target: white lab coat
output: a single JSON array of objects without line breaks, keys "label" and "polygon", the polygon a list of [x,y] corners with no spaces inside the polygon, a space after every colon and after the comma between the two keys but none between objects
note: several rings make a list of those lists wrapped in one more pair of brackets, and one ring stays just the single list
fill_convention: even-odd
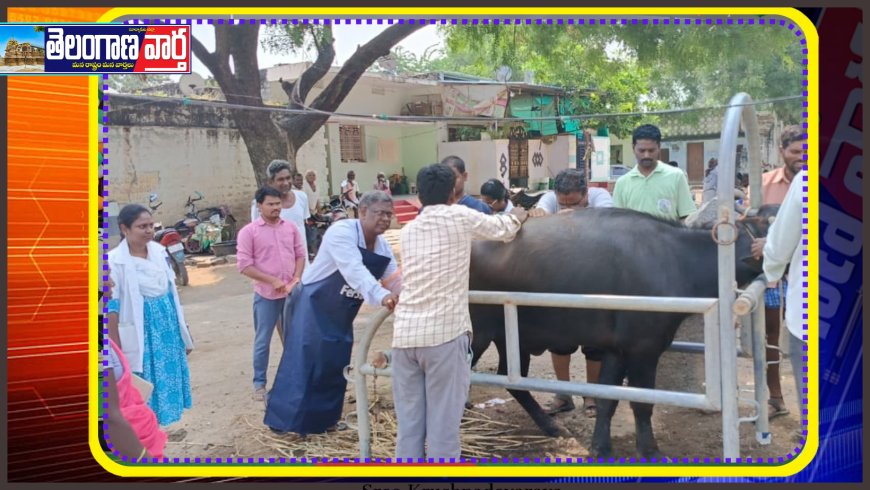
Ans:
[{"label": "white lab coat", "polygon": [[[144,340],[144,299],[139,289],[139,282],[135,273],[135,265],[125,238],[119,245],[108,253],[108,260],[111,270],[111,276],[115,283],[112,297],[119,301],[119,335],[123,352],[129,363],[132,372],[143,372]],[[151,240],[148,244],[148,260],[164,267],[169,281],[169,287],[174,300],[178,317],[179,329],[186,349],[193,349],[194,344],[185,320],[175,283],[175,274],[167,260],[168,256],[165,247]]]}]

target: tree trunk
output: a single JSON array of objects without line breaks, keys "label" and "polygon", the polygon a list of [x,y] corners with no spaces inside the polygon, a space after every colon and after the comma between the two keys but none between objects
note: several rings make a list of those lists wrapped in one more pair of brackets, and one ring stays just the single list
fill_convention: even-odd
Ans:
[{"label": "tree trunk", "polygon": [[[279,127],[273,122],[269,111],[255,108],[264,107],[260,90],[260,77],[257,56],[259,25],[231,25],[221,24],[215,26],[215,52],[210,54],[196,38],[192,38],[192,51],[213,74],[229,104],[247,106],[253,109],[231,108],[230,113],[245,144],[254,172],[258,187],[264,185],[268,179],[266,170],[270,162],[275,159],[289,159],[292,165],[295,160],[289,158],[285,137]],[[229,63],[232,56],[232,67]]]},{"label": "tree trunk", "polygon": [[[259,24],[228,25],[218,23],[215,27],[215,52],[211,53],[195,38],[191,38],[193,54],[207,67],[217,81],[229,104],[249,106],[253,109],[231,108],[231,114],[245,143],[259,187],[267,181],[266,168],[273,159],[287,159],[295,171],[296,154],[299,148],[312,137],[329,118],[329,114],[296,114],[272,116],[271,111],[258,109],[264,107],[260,90],[261,82],[257,56]],[[389,54],[391,48],[424,24],[394,24],[358,49],[343,66],[331,82],[309,107],[326,113],[335,111],[362,75],[378,58]],[[328,72],[335,55],[330,27],[324,37],[315,41],[319,58],[302,75],[298,81],[291,83],[282,81],[282,86],[290,100],[289,107],[295,109],[305,108],[305,100],[313,85]]]}]

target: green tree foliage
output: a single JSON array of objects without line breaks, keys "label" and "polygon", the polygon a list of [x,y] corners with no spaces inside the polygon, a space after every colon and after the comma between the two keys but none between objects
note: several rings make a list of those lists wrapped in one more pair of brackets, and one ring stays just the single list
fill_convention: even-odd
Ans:
[{"label": "green tree foliage", "polygon": [[[440,60],[441,65],[454,70],[491,78],[500,64],[511,67],[514,81],[522,81],[526,71],[534,71],[534,82],[576,89],[573,101],[581,114],[600,114],[635,112],[661,109],[725,104],[737,92],[747,92],[756,100],[801,94],[801,46],[792,32],[780,26],[698,25],[679,26],[667,25],[565,25],[449,26],[441,28],[446,44],[446,60]],[[603,117],[583,124],[593,126],[607,125],[615,134],[624,135],[640,121],[640,117]],[[800,106],[797,101],[770,106],[760,106],[759,110],[774,110],[786,120],[796,120]],[[593,90],[591,95],[584,94],[583,88]],[[642,117],[647,123],[657,118]],[[692,118],[691,113],[679,117]]]}]

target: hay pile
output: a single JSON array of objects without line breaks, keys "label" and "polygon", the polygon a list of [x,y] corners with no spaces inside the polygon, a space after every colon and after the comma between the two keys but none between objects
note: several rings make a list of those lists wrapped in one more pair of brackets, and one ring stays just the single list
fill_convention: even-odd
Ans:
[{"label": "hay pile", "polygon": [[[346,412],[345,422],[348,429],[329,433],[300,436],[296,434],[276,434],[262,424],[260,420],[252,422],[245,417],[241,418],[252,430],[235,442],[235,457],[308,458],[359,458],[359,443],[356,412]],[[461,425],[462,458],[501,458],[512,452],[533,450],[533,446],[552,445],[555,439],[541,435],[517,435],[516,425],[495,420],[480,411],[466,410]],[[371,458],[391,458],[395,456],[397,425],[393,409],[375,397],[369,408],[371,431]],[[542,450],[539,454],[548,454]]]}]

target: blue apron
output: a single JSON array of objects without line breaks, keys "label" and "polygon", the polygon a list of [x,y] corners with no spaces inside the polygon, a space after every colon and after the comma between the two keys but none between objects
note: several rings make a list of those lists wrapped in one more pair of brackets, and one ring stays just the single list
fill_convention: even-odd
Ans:
[{"label": "blue apron", "polygon": [[[350,363],[353,340],[353,322],[363,302],[362,296],[348,285],[339,270],[323,280],[298,287],[286,303],[284,316],[287,327],[285,346],[273,386],[269,394],[264,423],[274,431],[304,434],[325,432],[340,420],[347,382],[343,375],[343,369]],[[380,279],[389,264],[391,259],[359,247],[364,265],[374,277]]]}]

